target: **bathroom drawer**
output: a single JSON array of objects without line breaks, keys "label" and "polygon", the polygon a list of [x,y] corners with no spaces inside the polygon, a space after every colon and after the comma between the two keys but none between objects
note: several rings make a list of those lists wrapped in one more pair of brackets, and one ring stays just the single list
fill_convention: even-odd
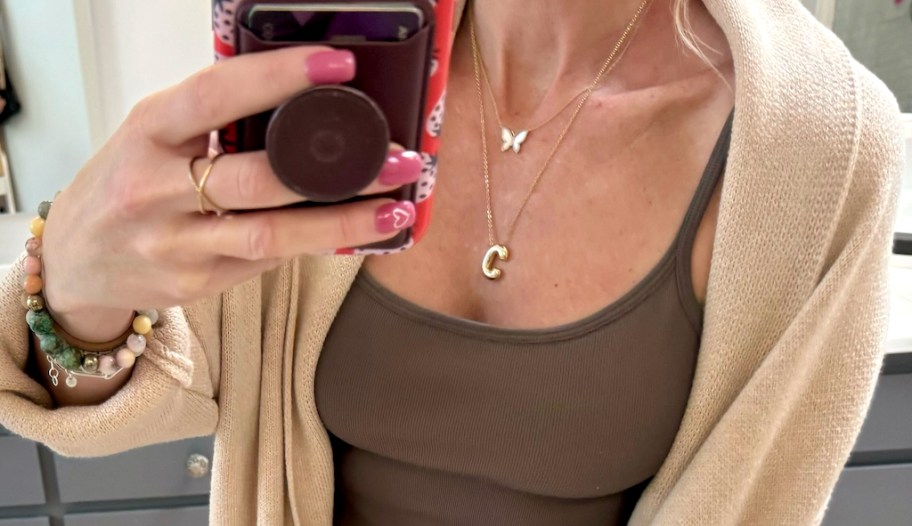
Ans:
[{"label": "bathroom drawer", "polygon": [[64,521],[64,526],[160,526],[164,525],[171,526],[208,526],[208,506],[158,510],[146,510],[127,512],[88,513],[67,515]]},{"label": "bathroom drawer", "polygon": [[27,519],[10,519],[0,520],[0,526],[49,526],[49,520],[46,518],[29,518]]},{"label": "bathroom drawer", "polygon": [[912,450],[912,374],[884,374],[879,377],[871,407],[853,450],[857,452]]},{"label": "bathroom drawer", "polygon": [[912,464],[853,467],[844,469],[835,489],[827,512],[822,526],[896,526],[910,523],[912,516]]},{"label": "bathroom drawer", "polygon": [[62,502],[78,502],[197,495],[209,494],[210,476],[208,469],[198,477],[191,476],[188,467],[188,460],[193,456],[200,456],[211,465],[213,441],[210,436],[142,448],[102,458],[82,459],[55,457],[57,476]]},{"label": "bathroom drawer", "polygon": [[15,476],[0,476],[0,507],[44,504],[45,498],[37,447],[35,443],[13,436],[0,436],[0,474],[15,474]]}]

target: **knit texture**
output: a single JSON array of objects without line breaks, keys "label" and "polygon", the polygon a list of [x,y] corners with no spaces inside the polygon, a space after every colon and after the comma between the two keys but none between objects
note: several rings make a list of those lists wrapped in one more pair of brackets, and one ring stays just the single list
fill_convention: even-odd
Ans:
[{"label": "knit texture", "polygon": [[[736,109],[707,287],[701,347],[687,409],[669,455],[637,504],[631,525],[819,524],[838,476],[860,430],[882,362],[888,323],[888,263],[904,158],[904,143],[898,103],[886,86],[852,57],[843,44],[796,0],[704,0],[729,40],[735,65]],[[68,456],[100,456],[155,443],[215,433],[210,523],[234,526],[331,526],[333,469],[330,445],[313,400],[314,370],[325,337],[364,257],[304,257],[220,295],[186,307],[163,310],[156,338],[135,368],[129,384],[107,402],[96,407],[54,409],[47,391],[23,372],[28,354],[28,332],[19,298],[23,271],[22,258],[0,286],[0,425]]]}]

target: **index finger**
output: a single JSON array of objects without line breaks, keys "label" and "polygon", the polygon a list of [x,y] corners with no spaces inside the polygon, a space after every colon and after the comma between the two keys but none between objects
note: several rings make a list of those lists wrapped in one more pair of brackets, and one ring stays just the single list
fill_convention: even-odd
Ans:
[{"label": "index finger", "polygon": [[176,85],[148,97],[136,107],[142,129],[151,139],[164,144],[180,145],[248,116],[273,109],[301,91],[313,85],[347,82],[355,75],[355,56],[347,50],[337,50],[324,46],[295,46],[278,50],[246,54],[221,61],[197,73]]}]

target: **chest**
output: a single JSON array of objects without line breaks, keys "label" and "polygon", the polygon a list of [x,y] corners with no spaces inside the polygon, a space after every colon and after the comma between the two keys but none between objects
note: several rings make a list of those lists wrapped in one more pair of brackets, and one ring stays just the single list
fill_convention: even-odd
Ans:
[{"label": "chest", "polygon": [[[530,495],[562,502],[563,520],[522,522],[526,524],[603,524],[615,496],[655,473],[670,448],[686,406],[699,340],[686,319],[673,309],[675,289],[661,287],[652,301],[639,304],[625,317],[607,313],[585,325],[539,331],[482,328],[467,321],[446,320],[398,299],[363,274],[357,278],[327,336],[315,375],[316,404],[322,421],[335,437],[340,483],[360,500],[403,502],[404,509],[412,505],[400,488],[427,485],[436,489],[427,497],[433,502],[442,493],[455,500],[468,494],[459,509],[477,508],[491,490],[510,508],[545,511],[552,506],[527,502]],[[381,481],[397,480],[391,494],[379,496]],[[582,506],[576,499],[603,499]]]},{"label": "chest", "polygon": [[[444,314],[505,327],[538,328],[577,321],[622,297],[653,269],[674,240],[732,102],[709,84],[641,91],[618,97],[593,97],[568,132],[546,169],[541,171],[571,112],[529,135],[519,153],[500,151],[500,129],[489,120],[484,137],[488,141],[489,193],[485,184],[479,112],[473,90],[457,74],[451,82],[446,111],[447,118],[439,158],[433,217],[424,239],[410,250],[400,254],[368,257],[363,266],[383,285],[409,301]],[[690,256],[694,295],[702,304],[709,268],[720,182],[698,227]],[[494,241],[508,245],[511,259],[498,263],[504,275],[492,282],[481,273],[482,260],[490,245],[491,229]],[[490,194],[492,220],[489,228],[487,200]]]}]

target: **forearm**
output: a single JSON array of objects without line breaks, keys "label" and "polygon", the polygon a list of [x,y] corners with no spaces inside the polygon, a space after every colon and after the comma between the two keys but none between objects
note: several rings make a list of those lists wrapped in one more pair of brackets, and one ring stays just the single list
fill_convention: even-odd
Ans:
[{"label": "forearm", "polygon": [[[194,329],[190,326],[185,308],[160,309],[152,338],[133,366],[103,382],[104,392],[92,389],[94,377],[80,376],[74,389],[66,386],[67,374],[58,367],[58,389],[53,389],[48,373],[50,365],[29,332],[25,309],[19,299],[24,278],[24,253],[6,277],[0,278],[0,379],[0,425],[18,435],[46,445],[58,453],[67,456],[96,456],[112,454],[147,445],[213,433],[218,416],[215,390],[219,380],[219,370],[210,371],[209,364],[219,364],[221,325],[221,296],[214,296],[193,306]],[[115,340],[130,324],[132,310],[106,311],[93,308],[96,318],[87,310],[82,310],[78,326],[70,321],[67,310],[53,296],[49,301],[55,321],[72,336],[95,342]],[[86,332],[91,326],[108,329],[96,333]],[[210,349],[213,355],[207,356],[204,349]]]}]

